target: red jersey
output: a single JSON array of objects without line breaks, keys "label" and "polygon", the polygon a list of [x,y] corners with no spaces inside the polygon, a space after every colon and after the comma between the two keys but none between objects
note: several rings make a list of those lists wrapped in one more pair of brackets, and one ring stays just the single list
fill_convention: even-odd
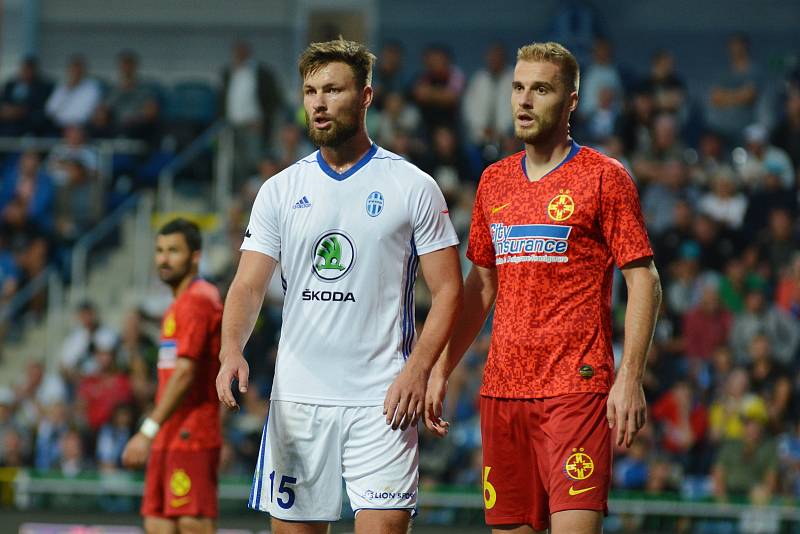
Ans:
[{"label": "red jersey", "polygon": [[218,397],[216,393],[215,380],[220,367],[218,359],[221,341],[222,301],[217,288],[208,282],[197,278],[173,303],[165,314],[162,323],[158,367],[158,383],[157,402],[173,372],[178,358],[190,358],[195,360],[196,369],[193,384],[175,411],[163,424],[153,443],[153,449],[169,448],[176,450],[197,450],[221,447],[221,434]]},{"label": "red jersey", "polygon": [[497,269],[498,289],[489,356],[485,367],[481,395],[504,398],[541,398],[580,392],[607,393],[612,383],[614,371],[610,307],[613,264],[620,266],[652,255],[635,185],[620,163],[593,150],[574,143],[564,163],[536,182],[529,181],[524,168],[525,152],[517,153],[490,166],[483,173],[474,204],[467,256],[477,266]]}]

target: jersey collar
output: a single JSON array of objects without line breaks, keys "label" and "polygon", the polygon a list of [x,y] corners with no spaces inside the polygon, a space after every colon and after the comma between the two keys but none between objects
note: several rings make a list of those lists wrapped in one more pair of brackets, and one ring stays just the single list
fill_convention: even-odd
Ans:
[{"label": "jersey collar", "polygon": [[330,177],[338,181],[342,181],[351,176],[367,164],[374,156],[378,150],[378,146],[373,142],[369,150],[358,162],[345,172],[339,173],[332,169],[328,163],[324,159],[320,150],[317,151],[317,161],[322,171],[326,173]]},{"label": "jersey collar", "polygon": [[[553,173],[559,169],[575,157],[579,151],[581,147],[574,139],[571,141],[572,145],[570,151],[562,162],[542,177],[543,178]],[[521,167],[524,174],[527,179],[528,177],[526,166],[526,154],[524,150],[521,159]]]}]

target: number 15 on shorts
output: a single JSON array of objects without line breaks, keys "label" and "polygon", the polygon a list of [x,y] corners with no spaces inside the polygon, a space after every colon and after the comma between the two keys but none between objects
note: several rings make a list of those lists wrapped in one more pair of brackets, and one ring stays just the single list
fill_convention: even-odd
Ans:
[{"label": "number 15 on shorts", "polygon": [[[295,499],[295,492],[289,485],[297,484],[297,478],[285,475],[281,475],[280,481],[277,490],[278,495],[276,503],[282,508],[288,510],[294,505]],[[269,476],[271,482],[270,489],[270,498],[271,502],[275,502],[275,488],[276,472],[272,471]],[[287,495],[284,499],[283,495]]]}]

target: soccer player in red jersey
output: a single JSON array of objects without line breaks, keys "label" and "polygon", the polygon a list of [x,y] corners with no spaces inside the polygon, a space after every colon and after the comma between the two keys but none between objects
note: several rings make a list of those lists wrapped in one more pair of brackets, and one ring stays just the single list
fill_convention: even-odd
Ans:
[{"label": "soccer player in red jersey", "polygon": [[[490,348],[483,378],[480,407],[483,448],[483,480],[486,522],[498,533],[529,533],[549,528],[552,534],[600,533],[611,481],[612,428],[618,444],[630,445],[647,418],[642,377],[662,292],[634,184],[621,163],[574,142],[569,135],[569,119],[578,102],[579,67],[571,53],[558,43],[534,43],[518,50],[511,97],[516,136],[524,142],[525,150],[491,165],[483,173],[475,200],[467,256],[474,263],[466,280],[463,310],[447,349],[431,374],[426,401],[426,425],[441,436],[447,432],[447,423],[440,418],[447,378],[480,330],[492,305],[496,304]],[[620,266],[628,289],[624,349],[620,368],[614,379],[610,305],[613,265]]]},{"label": "soccer player in red jersey", "polygon": [[201,234],[196,224],[183,219],[175,219],[163,226],[157,235],[155,259],[160,278],[172,288],[175,300],[166,312],[162,321],[158,368],[158,388],[155,408],[128,443],[123,453],[123,463],[129,467],[140,467],[146,464],[145,489],[141,509],[147,534],[188,533],[214,533],[217,514],[217,472],[221,442],[219,404],[216,394],[215,379],[220,367],[217,357],[219,352],[222,310],[221,296],[215,286],[197,276],[201,253]]}]

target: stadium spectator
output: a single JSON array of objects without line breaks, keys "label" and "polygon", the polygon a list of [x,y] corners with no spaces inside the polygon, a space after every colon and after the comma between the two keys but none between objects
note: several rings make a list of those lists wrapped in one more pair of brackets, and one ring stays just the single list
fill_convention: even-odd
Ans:
[{"label": "stadium spectator", "polygon": [[157,140],[160,116],[160,108],[157,94],[149,87],[141,82],[138,75],[139,61],[138,55],[130,50],[124,50],[117,55],[118,77],[117,84],[112,88],[102,104],[103,111],[108,113],[110,121],[113,126],[112,130],[115,136],[144,140],[153,143]]},{"label": "stadium spectator", "polygon": [[762,398],[766,402],[768,419],[770,430],[776,433],[784,431],[784,419],[791,399],[791,384],[788,369],[784,364],[775,360],[769,337],[763,334],[759,334],[750,339],[748,368],[750,376],[751,390]]},{"label": "stadium spectator", "polygon": [[716,349],[727,342],[730,334],[733,316],[721,306],[718,283],[715,278],[706,277],[701,290],[699,302],[696,306],[688,311],[684,317],[683,326],[683,334],[685,342],[685,352],[688,357],[700,360],[709,360]]},{"label": "stadium spectator", "polygon": [[458,191],[463,184],[473,182],[474,179],[467,164],[456,133],[453,129],[443,126],[434,129],[432,133],[432,149],[427,157],[417,161],[420,167],[428,173],[436,180],[445,196]]},{"label": "stadium spectator", "polygon": [[674,383],[672,387],[663,395],[655,401],[651,409],[652,416],[661,429],[661,449],[680,458],[685,457],[693,447],[704,439],[708,425],[708,413],[705,406],[697,402],[691,384],[687,381],[681,380]]},{"label": "stadium spectator", "polygon": [[53,147],[48,156],[46,163],[47,170],[53,177],[58,185],[64,185],[68,180],[68,164],[72,161],[79,161],[91,176],[97,173],[99,165],[99,154],[96,148],[87,141],[85,129],[77,126],[69,126],[64,129],[62,142]]},{"label": "stadium spectator", "polygon": [[129,376],[123,372],[118,370],[115,363],[116,355],[116,339],[112,340],[108,339],[98,343],[94,348],[93,355],[93,369],[91,373],[84,374],[79,381],[77,391],[78,410],[82,415],[90,430],[94,433],[98,432],[100,428],[111,420],[115,409],[118,405],[130,403],[134,399]]},{"label": "stadium spectator", "polygon": [[611,106],[618,107],[624,93],[622,81],[618,69],[613,60],[613,48],[610,40],[604,37],[597,37],[594,42],[592,52],[592,61],[581,74],[580,99],[578,110],[578,115],[584,119],[593,115],[598,109],[603,91],[613,96],[614,102]]},{"label": "stadium spectator", "polygon": [[21,154],[18,165],[10,169],[3,178],[0,188],[0,213],[10,202],[17,201],[20,208],[24,209],[26,217],[29,221],[34,222],[43,230],[48,231],[52,228],[52,210],[54,198],[54,187],[52,179],[42,168],[40,155],[36,151],[28,150]]},{"label": "stadium spectator", "polygon": [[632,158],[633,169],[638,179],[642,183],[647,184],[658,181],[660,176],[664,171],[664,166],[668,163],[675,161],[683,162],[685,147],[679,135],[679,128],[676,118],[669,114],[660,114],[653,120],[650,142],[647,146],[636,151]]},{"label": "stadium spectator", "polygon": [[46,471],[57,468],[61,455],[61,439],[70,428],[71,420],[69,415],[70,407],[66,402],[58,401],[44,407],[44,415],[37,425],[33,464],[36,469]]},{"label": "stadium spectator", "polygon": [[743,413],[744,425],[741,439],[729,440],[722,443],[712,470],[713,494],[719,500],[746,499],[754,486],[762,486],[771,496],[777,488],[778,478],[777,448],[774,440],[765,435],[764,420],[761,416]]},{"label": "stadium spectator", "polygon": [[495,162],[500,156],[500,146],[503,137],[511,135],[512,129],[512,116],[509,92],[513,79],[513,70],[507,61],[507,51],[501,43],[493,43],[484,53],[485,66],[475,72],[470,79],[464,94],[462,113],[463,123],[467,132],[466,137],[470,144],[480,151],[484,163]]},{"label": "stadium spectator", "polygon": [[58,84],[46,103],[46,114],[55,124],[59,128],[70,126],[83,126],[88,122],[102,98],[102,92],[99,83],[94,79],[87,77],[87,67],[85,59],[80,56],[73,56],[68,62],[65,80]]},{"label": "stadium spectator", "polygon": [[772,133],[771,140],[771,144],[783,150],[788,154],[792,161],[795,169],[795,175],[800,171],[800,85],[794,84],[790,84],[787,91],[784,114],[776,127]]},{"label": "stadium spectator", "polygon": [[702,133],[698,142],[696,159],[690,163],[690,171],[691,181],[696,187],[705,188],[710,186],[712,178],[721,166],[722,167],[730,164],[724,154],[724,147],[723,142],[719,135],[711,131],[706,131]]},{"label": "stadium spectator", "polygon": [[67,386],[59,374],[47,371],[43,362],[35,360],[29,362],[26,368],[24,379],[16,386],[14,391],[16,398],[16,415],[21,424],[29,428],[35,428],[43,413],[45,407],[57,402],[67,402],[68,398]]},{"label": "stadium spectator", "polygon": [[432,45],[425,50],[423,58],[424,69],[414,82],[412,93],[416,103],[421,112],[426,132],[430,136],[435,128],[439,126],[453,127],[458,124],[462,95],[465,84],[465,77],[460,68],[453,64],[452,51],[441,45]]},{"label": "stadium spectator", "polygon": [[790,265],[782,272],[777,286],[775,298],[777,305],[785,312],[791,315],[796,321],[800,319],[800,252],[795,252],[792,258]]},{"label": "stadium spectator", "polygon": [[274,135],[279,115],[284,103],[284,98],[274,73],[265,65],[255,60],[250,43],[240,40],[234,44],[231,53],[231,63],[223,69],[222,76],[221,108],[224,118],[233,126],[235,151],[234,162],[235,184],[240,184],[254,171],[265,148],[273,145]]},{"label": "stadium spectator", "polygon": [[405,96],[408,90],[408,81],[405,77],[404,66],[404,60],[405,52],[402,44],[397,41],[391,41],[384,44],[381,49],[378,60],[375,66],[372,85],[374,90],[373,105],[377,111],[383,111],[386,104],[386,98],[392,93]]},{"label": "stadium spectator", "polygon": [[120,403],[115,406],[110,421],[104,424],[100,429],[97,436],[96,453],[97,465],[101,472],[115,472],[121,468],[121,457],[125,446],[131,435],[131,431],[134,421],[133,412],[129,404]]},{"label": "stadium spectator", "polygon": [[776,208],[769,211],[769,225],[764,231],[759,241],[759,257],[769,266],[770,281],[775,281],[789,264],[797,249],[797,235],[791,213],[787,209]]},{"label": "stadium spectator", "polygon": [[59,465],[60,474],[66,478],[75,478],[82,474],[91,467],[91,463],[85,455],[83,438],[80,432],[75,428],[69,428],[61,437],[59,446],[60,450]]},{"label": "stadium spectator", "polygon": [[676,72],[674,55],[669,50],[661,49],[652,54],[649,77],[645,81],[652,89],[657,113],[668,113],[676,116],[681,124],[685,123],[688,118],[688,99],[686,83],[680,75]]},{"label": "stadium spectator", "polygon": [[725,167],[719,167],[713,176],[711,183],[712,189],[699,199],[698,207],[700,211],[728,229],[735,231],[739,230],[743,224],[746,213],[748,200],[744,194],[738,191],[737,179],[732,169]]},{"label": "stadium spectator", "polygon": [[92,357],[96,346],[103,345],[115,344],[119,336],[115,330],[101,323],[95,305],[90,301],[86,300],[78,304],[75,314],[77,325],[65,339],[62,345],[59,364],[62,375],[74,386],[77,386],[80,376],[92,372],[94,368],[94,361]]},{"label": "stadium spectator", "polygon": [[645,190],[641,200],[642,210],[647,224],[648,230],[657,236],[674,226],[676,222],[674,218],[677,204],[682,200],[686,200],[694,205],[696,198],[696,192],[688,183],[687,169],[684,163],[678,159],[672,159],[658,164],[655,168],[657,174],[653,175],[653,180]]},{"label": "stadium spectator", "polygon": [[758,190],[763,189],[768,175],[773,175],[777,177],[783,190],[793,190],[795,186],[795,178],[794,169],[790,157],[784,150],[769,144],[767,131],[765,127],[759,124],[753,124],[744,129],[744,139],[746,143],[746,152],[737,165],[739,173],[748,187],[752,190]]},{"label": "stadium spectator", "polygon": [[33,56],[26,56],[20,63],[18,74],[4,85],[0,99],[0,136],[43,135],[47,132],[47,123],[45,115],[45,105],[53,89],[52,84],[41,76],[38,66],[38,60]]},{"label": "stadium spectator", "polygon": [[[744,311],[745,305],[745,298],[748,293],[754,291],[765,291],[767,287],[767,282],[756,273],[748,270],[742,258],[738,257],[734,257],[727,261],[725,267],[724,274],[720,280],[720,296],[723,306],[729,311],[737,315]],[[734,326],[734,336],[736,329]]]},{"label": "stadium spectator", "polygon": [[286,122],[280,128],[278,135],[278,142],[274,151],[276,157],[278,161],[278,167],[282,170],[315,150],[309,141],[298,124],[291,122]]},{"label": "stadium spectator", "polygon": [[91,173],[81,160],[71,159],[66,161],[62,164],[66,174],[66,181],[58,186],[54,212],[54,227],[56,240],[63,246],[71,246],[86,232],[92,228],[100,219],[103,213],[104,199],[103,192],[97,176]]},{"label": "stadium spectator", "polygon": [[784,311],[768,301],[765,293],[766,287],[759,285],[750,288],[746,293],[744,310],[736,316],[731,333],[730,345],[734,348],[737,363],[741,364],[749,361],[752,354],[751,342],[759,335],[764,336],[770,345],[776,361],[783,365],[793,365],[800,342],[800,323]]},{"label": "stadium spectator", "polygon": [[706,119],[711,128],[723,135],[727,143],[732,144],[740,141],[745,127],[754,122],[756,105],[761,91],[760,74],[750,56],[750,41],[744,34],[738,34],[731,37],[728,42],[729,65],[727,70],[718,74],[717,79],[710,91]]},{"label": "stadium spectator", "polygon": [[622,141],[625,151],[628,156],[638,153],[644,153],[649,150],[652,142],[652,125],[657,114],[652,87],[648,84],[639,84],[633,88],[632,97],[623,111],[616,126],[616,132]]},{"label": "stadium spectator", "polygon": [[420,134],[421,116],[415,105],[407,101],[404,95],[399,92],[392,92],[385,95],[383,108],[380,113],[375,133],[376,142],[390,150],[396,145],[398,136],[405,134],[416,137]]},{"label": "stadium spectator", "polygon": [[709,436],[714,443],[741,439],[743,435],[744,422],[743,418],[745,414],[753,418],[758,418],[765,423],[768,419],[768,411],[765,401],[759,396],[751,392],[748,372],[745,368],[735,367],[728,373],[723,390],[719,391],[710,405],[709,414]]}]

